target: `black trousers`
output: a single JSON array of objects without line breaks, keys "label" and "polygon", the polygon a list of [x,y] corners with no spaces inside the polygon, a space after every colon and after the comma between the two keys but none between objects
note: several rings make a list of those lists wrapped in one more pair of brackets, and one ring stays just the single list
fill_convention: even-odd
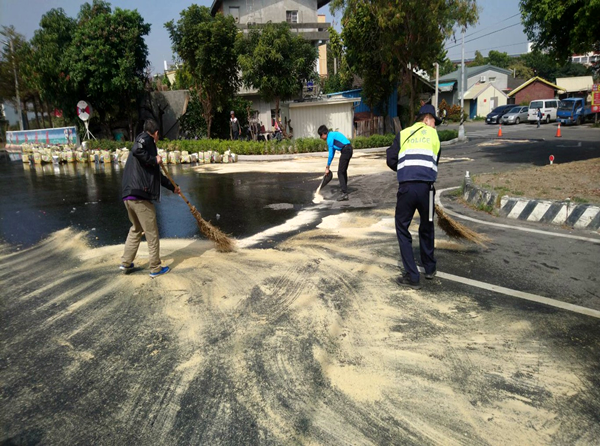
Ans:
[{"label": "black trousers", "polygon": [[338,166],[338,178],[342,192],[342,193],[346,194],[348,191],[347,186],[348,180],[347,171],[349,164],[351,157],[352,159],[353,151],[351,145],[346,145],[341,151]]},{"label": "black trousers", "polygon": [[432,273],[436,268],[436,260],[434,256],[434,223],[429,221],[429,205],[430,183],[420,182],[405,182],[399,184],[395,214],[396,231],[403,265],[411,280],[417,282],[421,278],[413,256],[412,239],[409,228],[416,209],[419,213],[420,220],[419,231],[419,240],[421,261],[426,273]]}]

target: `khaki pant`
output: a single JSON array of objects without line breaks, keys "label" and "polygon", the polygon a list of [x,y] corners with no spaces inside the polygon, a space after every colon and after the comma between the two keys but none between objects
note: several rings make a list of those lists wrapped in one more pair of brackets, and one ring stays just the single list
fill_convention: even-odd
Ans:
[{"label": "khaki pant", "polygon": [[126,266],[130,266],[133,262],[138,250],[142,236],[144,233],[148,245],[149,255],[149,263],[150,273],[159,272],[162,266],[159,252],[160,248],[159,235],[154,204],[150,201],[146,200],[125,200],[124,203],[128,213],[132,226],[129,231],[127,239],[125,243],[124,253],[121,259],[121,263]]}]

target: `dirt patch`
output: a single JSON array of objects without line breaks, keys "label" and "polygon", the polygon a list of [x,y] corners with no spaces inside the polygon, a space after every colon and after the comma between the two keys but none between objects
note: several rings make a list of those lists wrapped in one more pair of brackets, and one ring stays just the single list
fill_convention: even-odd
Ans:
[{"label": "dirt patch", "polygon": [[494,190],[503,195],[540,199],[559,200],[569,199],[574,202],[583,203],[600,204],[600,158],[563,164],[556,164],[499,173],[478,175],[472,178],[475,184],[487,190]]}]

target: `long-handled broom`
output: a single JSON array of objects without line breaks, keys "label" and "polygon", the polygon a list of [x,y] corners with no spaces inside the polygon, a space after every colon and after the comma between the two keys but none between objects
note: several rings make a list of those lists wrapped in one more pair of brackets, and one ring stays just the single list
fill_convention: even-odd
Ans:
[{"label": "long-handled broom", "polygon": [[[192,214],[196,219],[199,229],[206,237],[214,242],[217,250],[221,252],[230,252],[234,250],[234,242],[221,231],[202,218],[199,212],[188,200],[183,193],[179,194],[189,207]],[[173,185],[174,187],[178,187],[169,174],[164,164],[160,164],[165,175]]]},{"label": "long-handled broom", "polygon": [[446,214],[440,206],[436,204],[435,207],[435,212],[438,218],[438,224],[443,231],[450,237],[456,239],[465,239],[485,247],[485,243],[490,240],[487,236],[480,234],[470,229],[456,221]]}]

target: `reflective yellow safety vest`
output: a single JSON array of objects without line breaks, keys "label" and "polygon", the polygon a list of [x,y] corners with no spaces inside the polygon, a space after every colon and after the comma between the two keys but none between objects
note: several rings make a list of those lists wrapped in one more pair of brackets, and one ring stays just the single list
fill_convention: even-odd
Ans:
[{"label": "reflective yellow safety vest", "polygon": [[437,178],[437,168],[440,152],[440,141],[436,130],[419,121],[412,126],[401,131],[399,141],[400,148],[398,154],[397,174],[398,182],[414,181],[435,182]]}]

